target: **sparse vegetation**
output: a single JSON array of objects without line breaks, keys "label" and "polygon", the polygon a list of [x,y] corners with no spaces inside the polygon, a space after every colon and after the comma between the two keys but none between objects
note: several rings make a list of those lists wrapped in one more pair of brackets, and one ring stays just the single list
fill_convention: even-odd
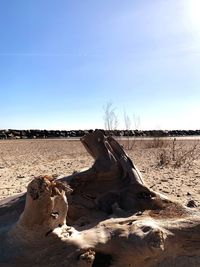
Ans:
[{"label": "sparse vegetation", "polygon": [[160,137],[155,137],[149,140],[149,141],[145,143],[145,147],[148,148],[162,148],[167,145],[168,141],[164,140]]},{"label": "sparse vegetation", "polygon": [[116,130],[118,126],[118,117],[116,113],[116,109],[111,102],[108,102],[104,107],[104,117],[103,115],[105,130],[112,131],[112,130]]},{"label": "sparse vegetation", "polygon": [[[125,129],[129,134],[131,131],[132,125],[133,123],[134,130],[137,130],[138,131],[140,124],[140,117],[134,114],[133,115],[133,120],[131,121],[130,117],[125,112],[124,114],[124,119]],[[134,135],[130,137],[130,135],[126,136],[127,140],[124,141],[125,145],[126,146],[124,146],[126,150],[131,150],[135,147],[136,141],[135,135]]]},{"label": "sparse vegetation", "polygon": [[175,137],[171,143],[167,142],[168,145],[166,146],[161,145],[162,143],[160,145],[160,150],[157,151],[157,162],[158,166],[163,167],[169,165],[175,168],[178,168],[183,166],[188,168],[192,166],[192,165],[199,156],[199,143],[197,142],[192,142],[190,146],[185,146],[183,142],[180,141],[178,142]]},{"label": "sparse vegetation", "polygon": [[[125,137],[128,139],[124,140],[124,148],[127,150],[132,150],[135,144],[135,140],[132,136],[132,139],[128,133],[128,136]],[[124,119],[125,129],[126,131],[130,131],[131,129],[131,121],[130,117],[125,113],[127,112],[124,112]]]}]

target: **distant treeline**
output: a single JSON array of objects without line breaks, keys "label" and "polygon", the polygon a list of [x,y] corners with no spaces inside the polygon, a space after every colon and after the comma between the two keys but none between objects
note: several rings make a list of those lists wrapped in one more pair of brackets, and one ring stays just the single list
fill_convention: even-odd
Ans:
[{"label": "distant treeline", "polygon": [[[62,138],[77,137],[81,137],[85,135],[85,134],[89,132],[93,132],[95,130],[69,130],[71,131],[63,130],[19,130],[9,129],[7,130],[0,130],[0,139],[28,139],[49,138]],[[103,131],[105,135],[121,136],[138,137],[155,137],[186,136],[191,136],[200,135],[200,130],[145,130],[111,130],[113,131],[101,130]]]}]

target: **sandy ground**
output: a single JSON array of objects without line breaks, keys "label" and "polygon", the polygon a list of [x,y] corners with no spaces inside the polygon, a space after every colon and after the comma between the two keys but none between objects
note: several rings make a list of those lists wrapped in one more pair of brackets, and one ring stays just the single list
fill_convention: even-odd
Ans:
[{"label": "sandy ground", "polygon": [[[92,166],[93,161],[84,148],[80,141],[68,140],[0,140],[0,199],[19,193],[26,191],[26,186],[35,176],[44,175],[56,175],[60,177],[68,175],[83,168]],[[159,166],[161,155],[165,150],[168,156],[172,154],[172,144],[167,141],[163,144],[151,144],[150,141],[131,141],[135,147],[131,150],[127,150],[127,152],[142,174],[146,184],[154,190],[160,192],[177,200],[185,205],[189,200],[194,200],[196,204],[200,207],[200,149],[199,144],[194,151],[190,152],[196,144],[195,141],[186,141],[176,143],[175,152],[175,158],[180,159],[183,157],[181,166],[175,168],[171,162]],[[127,141],[123,141],[123,145],[127,147]]]}]

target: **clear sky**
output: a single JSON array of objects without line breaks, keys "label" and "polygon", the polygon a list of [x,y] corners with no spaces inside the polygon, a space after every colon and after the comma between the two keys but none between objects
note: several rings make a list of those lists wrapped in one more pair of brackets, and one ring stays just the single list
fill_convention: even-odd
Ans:
[{"label": "clear sky", "polygon": [[107,102],[111,101],[121,122],[118,128],[124,128],[123,121],[123,113],[126,112],[132,120],[133,114],[140,117],[140,129],[200,129],[200,0],[99,0],[0,0],[0,128],[35,129],[73,129],[104,128],[103,107]]}]

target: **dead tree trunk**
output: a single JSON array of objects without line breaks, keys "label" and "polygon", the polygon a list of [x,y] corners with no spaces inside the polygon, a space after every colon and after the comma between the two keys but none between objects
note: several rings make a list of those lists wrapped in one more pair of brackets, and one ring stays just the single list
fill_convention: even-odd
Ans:
[{"label": "dead tree trunk", "polygon": [[[92,167],[85,171],[77,173],[69,177],[63,177],[60,181],[68,183],[73,190],[73,194],[69,209],[69,216],[73,222],[84,215],[85,216],[92,211],[101,210],[107,214],[111,214],[115,208],[128,212],[132,214],[138,211],[141,211],[149,209],[156,209],[163,205],[163,203],[168,200],[159,194],[152,191],[147,187],[145,185],[140,173],[123,149],[115,139],[111,137],[105,137],[101,131],[96,131],[83,137],[81,141],[88,152],[94,159],[94,163]],[[164,202],[161,201],[162,198]]]},{"label": "dead tree trunk", "polygon": [[[81,141],[94,160],[93,166],[89,169],[55,181],[44,177],[33,180],[28,187],[26,198],[26,203],[23,213],[19,216],[25,202],[25,196],[0,204],[0,265],[9,267],[20,266],[53,266],[71,266],[87,267],[104,266],[126,267],[130,266],[139,267],[200,267],[200,213],[196,210],[187,208],[149,189],[145,184],[138,170],[119,144],[111,137],[106,137],[99,131],[84,136]],[[69,196],[69,187],[63,186],[67,182],[74,192]],[[67,216],[67,224],[72,227],[66,226],[65,221]],[[63,192],[67,192],[67,199]]]}]

